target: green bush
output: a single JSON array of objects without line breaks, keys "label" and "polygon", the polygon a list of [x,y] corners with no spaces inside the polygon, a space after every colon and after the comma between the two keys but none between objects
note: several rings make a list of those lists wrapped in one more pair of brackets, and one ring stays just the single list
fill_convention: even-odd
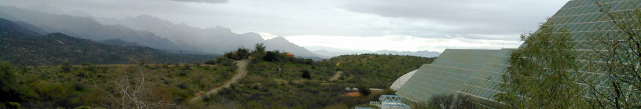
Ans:
[{"label": "green bush", "polygon": [[311,76],[309,72],[310,71],[304,70],[303,69],[301,77],[307,79],[311,79]]},{"label": "green bush", "polygon": [[263,60],[270,62],[273,62],[282,61],[284,57],[283,55],[278,52],[280,51],[267,51],[264,57],[263,56]]},{"label": "green bush", "polygon": [[255,46],[255,51],[251,54],[263,54],[265,52],[265,48],[266,48],[263,43],[257,43]]},{"label": "green bush", "polygon": [[0,80],[1,78],[0,82],[0,102],[5,102],[9,101],[12,102],[16,102],[21,101],[21,95],[17,89],[15,88],[17,87],[16,80],[15,72],[12,65],[7,62],[0,62]]},{"label": "green bush", "polygon": [[455,97],[454,94],[436,94],[438,95],[434,95],[425,103],[419,103],[419,108],[438,109],[474,109],[481,108],[478,105],[473,102],[477,102],[471,97],[473,96],[463,94],[459,94]]},{"label": "green bush", "polygon": [[238,48],[238,50],[234,52],[229,52],[224,54],[224,58],[225,57],[232,59],[238,60],[247,59],[249,58],[250,54],[249,50],[245,48]]},{"label": "green bush", "polygon": [[82,65],[84,70],[87,71],[94,73],[97,72],[97,67],[93,65],[90,63],[82,63],[84,64],[80,64]]},{"label": "green bush", "polygon": [[365,96],[367,96],[371,94],[371,90],[368,89],[370,88],[364,85],[361,85],[358,89],[360,90],[357,90]]},{"label": "green bush", "polygon": [[213,65],[218,64],[224,66],[230,66],[234,65],[233,62],[233,60],[229,58],[222,56],[224,57],[219,57],[214,60],[206,61],[205,64]]},{"label": "green bush", "polygon": [[70,62],[69,61],[65,61],[61,64],[61,68],[63,72],[69,72],[71,70],[72,66]]},{"label": "green bush", "polygon": [[14,102],[5,102],[3,105],[5,106],[0,106],[1,107],[3,107],[7,109],[22,109],[22,107],[20,103]]}]

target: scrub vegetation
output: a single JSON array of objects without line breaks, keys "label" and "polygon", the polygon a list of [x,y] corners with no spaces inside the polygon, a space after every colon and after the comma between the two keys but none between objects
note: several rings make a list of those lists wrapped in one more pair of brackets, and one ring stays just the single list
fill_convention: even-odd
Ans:
[{"label": "scrub vegetation", "polygon": [[[407,56],[373,54],[353,55],[345,55],[322,61],[315,62],[310,59],[297,58],[278,51],[266,51],[260,50],[229,53],[224,56],[203,63],[159,64],[147,64],[138,60],[133,60],[128,64],[117,64],[95,65],[87,63],[78,65],[74,65],[64,62],[54,66],[15,66],[5,62],[0,63],[1,72],[3,99],[0,107],[45,108],[75,108],[80,107],[97,108],[101,107],[108,108],[325,108],[332,108],[349,107],[364,104],[377,100],[381,94],[393,94],[393,91],[386,90],[381,93],[373,93],[358,97],[345,97],[340,95],[351,91],[344,90],[348,87],[358,87],[363,92],[369,92],[369,87],[387,89],[395,79],[406,73],[419,67],[423,64],[429,64],[434,58]],[[217,94],[204,97],[202,101],[189,104],[188,100],[209,90],[218,87],[230,79],[236,72],[237,65],[233,62],[237,59],[250,59],[251,61],[247,68],[248,74],[244,76],[238,84],[232,84],[230,88],[224,89]],[[338,71],[344,71],[345,75],[334,81],[328,81]],[[245,56],[234,56],[239,54]]]}]

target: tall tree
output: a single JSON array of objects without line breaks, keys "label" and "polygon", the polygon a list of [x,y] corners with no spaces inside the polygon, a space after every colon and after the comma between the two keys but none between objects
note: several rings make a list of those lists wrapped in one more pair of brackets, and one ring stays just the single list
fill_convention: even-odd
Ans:
[{"label": "tall tree", "polygon": [[506,74],[502,76],[504,83],[501,84],[501,88],[504,93],[497,94],[497,100],[505,103],[515,108],[526,108],[530,107],[547,108],[582,108],[586,104],[581,95],[582,91],[580,86],[577,83],[577,79],[570,77],[577,74],[577,67],[578,61],[576,60],[577,54],[573,48],[575,44],[570,38],[567,29],[563,28],[554,28],[552,22],[548,21],[540,26],[537,32],[525,34],[521,35],[521,39],[524,41],[523,45],[513,52],[509,61],[510,66]]},{"label": "tall tree", "polygon": [[255,45],[255,49],[254,53],[264,53],[265,52],[265,48],[266,48],[263,43],[258,43]]},{"label": "tall tree", "polygon": [[586,71],[591,72],[596,72],[606,76],[603,80],[587,80],[583,82],[589,86],[590,97],[594,98],[592,104],[596,106],[610,108],[641,108],[641,69],[638,67],[641,66],[641,11],[637,4],[630,1],[626,1],[625,5],[620,7],[622,11],[611,12],[611,5],[596,1],[596,3],[600,9],[598,10],[609,18],[608,23],[614,28],[600,28],[601,30],[593,32],[585,48],[590,48],[592,51],[585,60],[590,60]]}]

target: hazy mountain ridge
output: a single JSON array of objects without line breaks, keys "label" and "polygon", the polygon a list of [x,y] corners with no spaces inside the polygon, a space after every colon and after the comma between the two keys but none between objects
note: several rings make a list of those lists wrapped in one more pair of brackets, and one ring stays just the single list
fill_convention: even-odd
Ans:
[{"label": "hazy mountain ridge", "polygon": [[[161,63],[170,62],[174,63],[181,62],[202,62],[202,61],[214,59],[220,55],[188,55],[174,54],[164,51],[157,50],[152,48],[141,46],[120,46],[110,45],[94,42],[88,39],[82,39],[73,37],[60,33],[54,33],[42,36],[31,36],[34,32],[9,21],[10,20],[0,19],[0,33],[11,33],[11,35],[4,35],[0,36],[0,61],[8,61],[13,64],[18,65],[56,65],[61,63],[64,61],[69,61],[74,64],[86,63],[99,64],[124,64],[129,63],[134,60],[139,60],[143,59],[150,63]],[[124,42],[124,41],[117,39],[118,40]]]},{"label": "hazy mountain ridge", "polygon": [[[75,11],[65,14],[49,14],[22,9],[15,7],[0,6],[0,17],[6,17],[15,21],[36,25],[35,26],[43,29],[39,31],[60,32],[81,38],[90,39],[99,42],[105,42],[102,40],[118,39],[129,42],[158,49],[168,50],[176,53],[180,52],[187,53],[210,54],[220,54],[235,50],[240,47],[253,49],[254,44],[259,43],[264,43],[268,50],[279,50],[293,53],[298,57],[310,58],[317,57],[327,58],[345,54],[359,54],[366,53],[412,55],[430,57],[437,56],[438,52],[421,51],[420,53],[387,51],[377,52],[368,52],[362,51],[356,52],[352,51],[344,52],[335,52],[331,50],[325,51],[318,51],[312,52],[306,48],[296,45],[281,37],[265,40],[258,34],[251,32],[239,34],[235,33],[229,28],[219,26],[201,29],[201,28],[189,26],[183,23],[179,24],[175,24],[170,21],[147,15],[142,15],[134,17],[127,17],[119,19],[92,17],[88,14],[81,11]],[[51,8],[53,7],[40,6],[46,8]],[[90,16],[88,17],[77,17],[79,16]],[[131,44],[124,44],[132,46]]]},{"label": "hazy mountain ridge", "polygon": [[23,36],[36,36],[40,35],[40,33],[33,31],[27,28],[23,27],[19,24],[15,23],[5,19],[0,19],[0,37],[9,37],[14,36],[12,37]]},{"label": "hazy mountain ridge", "polygon": [[399,51],[381,50],[377,51],[357,50],[341,49],[328,47],[318,46],[308,46],[310,47],[305,47],[312,50],[312,52],[323,56],[330,57],[334,57],[342,55],[361,54],[369,53],[374,54],[384,54],[403,55],[407,55],[425,57],[436,57],[441,54],[439,52],[431,51],[417,51],[413,52],[409,51]]},{"label": "hazy mountain ridge", "polygon": [[0,13],[4,13],[2,17],[11,16],[6,19],[13,21],[18,21],[30,24],[40,28],[44,31],[53,32],[59,32],[71,35],[72,36],[99,41],[109,39],[119,39],[130,42],[136,42],[141,45],[163,50],[177,51],[182,49],[167,39],[161,38],[150,32],[144,31],[138,31],[119,25],[103,25],[89,17],[77,17],[66,15],[49,14],[22,9],[16,7],[0,6]]},{"label": "hazy mountain ridge", "polygon": [[423,57],[436,57],[441,54],[439,52],[431,51],[418,51],[414,52],[408,51],[395,51],[383,50],[379,50],[381,51],[377,51],[373,53],[380,54],[388,54],[405,55],[419,56]]},{"label": "hazy mountain ridge", "polygon": [[130,42],[124,41],[120,39],[106,39],[108,40],[96,41],[99,43],[110,45],[125,46],[142,46],[140,45],[135,42]]},{"label": "hazy mountain ridge", "polygon": [[122,25],[137,30],[143,30],[152,32],[164,38],[167,38],[179,45],[184,46],[188,46],[198,48],[203,51],[213,51],[217,53],[222,53],[235,50],[240,47],[243,47],[252,49],[256,43],[264,43],[268,50],[277,50],[289,52],[302,57],[320,57],[320,55],[315,54],[304,48],[290,42],[283,38],[275,38],[267,40],[264,40],[259,34],[251,32],[239,34],[232,32],[231,29],[219,26],[202,29],[197,27],[190,26],[183,23],[179,24],[175,24],[169,21],[147,15],[142,15],[134,17],[128,17],[121,19],[96,18],[98,21],[104,24],[109,24]]},{"label": "hazy mountain ridge", "polygon": [[28,65],[56,65],[61,63],[64,61],[69,61],[74,64],[86,63],[99,64],[124,64],[129,63],[135,60],[145,59],[147,62],[154,63],[161,63],[170,62],[174,63],[181,62],[200,62],[207,60],[215,59],[218,56],[184,56],[161,51],[146,47],[140,46],[116,46],[97,43],[87,39],[80,39],[60,33],[54,33],[45,36],[29,37],[1,37],[0,40],[4,43],[0,44],[0,48],[3,48],[1,55],[0,60],[16,64],[20,63]]}]

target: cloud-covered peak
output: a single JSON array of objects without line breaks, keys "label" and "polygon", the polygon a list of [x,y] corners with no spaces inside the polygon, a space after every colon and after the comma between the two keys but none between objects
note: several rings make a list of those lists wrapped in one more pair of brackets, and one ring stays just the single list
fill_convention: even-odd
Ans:
[{"label": "cloud-covered peak", "polygon": [[29,7],[30,10],[44,13],[53,14],[65,14],[65,12],[60,9],[60,8],[52,6],[46,3],[40,3],[40,4],[35,6]]},{"label": "cloud-covered peak", "polygon": [[288,40],[283,37],[279,36],[280,37],[271,38],[273,39],[268,39],[268,40],[276,42],[290,42]]},{"label": "cloud-covered peak", "polygon": [[227,0],[172,0],[172,1],[187,2],[196,2],[209,3],[213,4],[220,3],[225,3],[229,1]]}]

